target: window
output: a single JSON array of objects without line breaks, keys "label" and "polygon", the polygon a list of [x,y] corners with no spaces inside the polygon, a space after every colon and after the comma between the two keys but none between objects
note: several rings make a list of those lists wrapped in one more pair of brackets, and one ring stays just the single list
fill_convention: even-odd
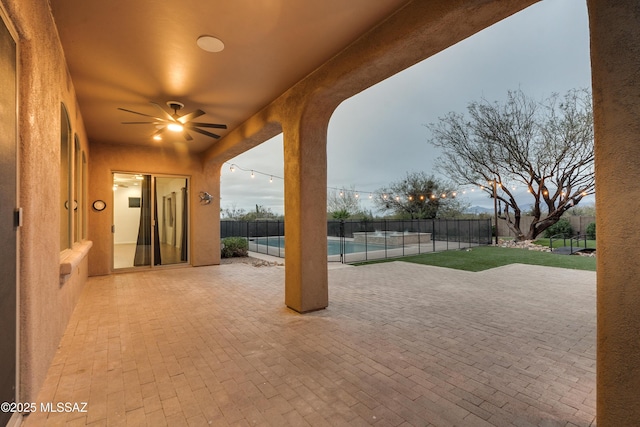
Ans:
[{"label": "window", "polygon": [[73,212],[74,204],[71,197],[72,180],[71,161],[72,154],[71,147],[71,128],[68,114],[65,106],[61,103],[61,120],[60,161],[60,250],[62,251],[71,247],[72,239],[71,233],[72,217],[71,212]]},{"label": "window", "polygon": [[83,208],[84,204],[83,191],[83,177],[82,173],[83,167],[83,158],[80,141],[77,133],[74,137],[74,144],[75,148],[74,153],[74,164],[73,173],[75,184],[73,190],[73,209],[72,213],[74,224],[73,242],[80,242],[83,238],[82,228],[84,219]]},{"label": "window", "polygon": [[83,240],[87,238],[87,203],[88,197],[87,193],[88,189],[88,172],[86,155],[84,151],[82,153],[82,163],[81,170],[82,176],[81,180],[82,186],[81,196],[82,202],[80,205],[80,207],[82,214],[82,223],[81,227],[82,231],[81,235]]}]

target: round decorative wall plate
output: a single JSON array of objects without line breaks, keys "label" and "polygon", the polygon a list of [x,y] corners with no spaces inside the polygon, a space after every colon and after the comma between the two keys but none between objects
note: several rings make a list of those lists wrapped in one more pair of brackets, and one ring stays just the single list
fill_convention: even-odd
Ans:
[{"label": "round decorative wall plate", "polygon": [[106,207],[106,203],[102,200],[97,200],[93,202],[93,209],[97,211],[101,211],[105,209]]}]

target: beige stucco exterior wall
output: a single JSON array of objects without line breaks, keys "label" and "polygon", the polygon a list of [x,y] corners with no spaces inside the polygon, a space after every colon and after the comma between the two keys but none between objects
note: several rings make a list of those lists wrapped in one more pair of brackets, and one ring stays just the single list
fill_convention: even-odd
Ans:
[{"label": "beige stucco exterior wall", "polygon": [[89,155],[86,134],[55,27],[46,2],[26,2],[19,0],[1,0],[18,34],[19,70],[19,124],[19,202],[23,210],[23,226],[21,230],[19,267],[20,281],[20,340],[19,345],[20,401],[33,401],[44,379],[71,314],[86,281],[87,273],[87,260],[81,261],[71,274],[62,280],[60,274],[60,213],[57,208],[60,202],[60,109],[63,102],[68,110],[73,134],[77,134],[84,152]]},{"label": "beige stucco exterior wall", "polygon": [[637,201],[640,197],[639,165],[640,158],[640,4],[635,0],[622,0],[614,2],[603,0],[590,0],[588,4],[590,24],[594,109],[597,233],[597,423],[599,427],[640,425],[640,297],[638,252],[637,243],[640,236],[640,218],[637,213]]},{"label": "beige stucco exterior wall", "polygon": [[[220,168],[210,165],[204,166],[198,155],[190,154],[186,151],[167,146],[163,149],[98,143],[91,142],[91,165],[89,177],[89,203],[99,199],[106,202],[107,208],[100,212],[89,209],[89,239],[94,242],[89,258],[89,275],[111,274],[112,270],[113,248],[111,228],[113,221],[113,172],[125,172],[165,175],[183,175],[189,177],[191,186],[189,190],[190,234],[189,238],[190,246],[189,257],[192,266],[212,265],[220,263],[219,191]],[[198,193],[204,190],[214,197],[209,205],[200,205]]]}]

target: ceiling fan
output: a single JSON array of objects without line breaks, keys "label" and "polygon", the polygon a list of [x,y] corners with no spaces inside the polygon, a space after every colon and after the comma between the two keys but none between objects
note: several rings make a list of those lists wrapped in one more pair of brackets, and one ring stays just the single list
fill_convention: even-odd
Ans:
[{"label": "ceiling fan", "polygon": [[178,111],[184,107],[184,104],[176,101],[168,101],[166,104],[173,110],[173,114],[169,113],[159,105],[151,101],[152,105],[157,108],[160,113],[159,117],[146,114],[122,108],[118,108],[119,110],[151,118],[154,121],[134,122],[122,122],[122,124],[151,124],[156,125],[157,131],[153,134],[153,138],[157,140],[162,139],[162,135],[167,131],[182,133],[183,137],[188,141],[194,140],[188,131],[192,131],[216,139],[221,136],[200,128],[206,128],[227,129],[226,125],[220,124],[197,122],[191,121],[207,113],[199,109],[182,116],[178,115]]}]

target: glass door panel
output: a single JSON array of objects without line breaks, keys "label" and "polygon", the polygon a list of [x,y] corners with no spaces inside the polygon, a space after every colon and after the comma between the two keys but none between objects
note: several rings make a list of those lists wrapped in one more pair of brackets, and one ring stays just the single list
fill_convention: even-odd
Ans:
[{"label": "glass door panel", "polygon": [[113,173],[113,200],[114,214],[113,239],[114,269],[128,268],[151,265],[152,257],[151,220],[152,208],[151,176],[139,174]]},{"label": "glass door panel", "polygon": [[184,177],[155,177],[155,184],[158,212],[156,225],[159,242],[159,259],[156,259],[156,265],[166,265],[184,263],[188,262],[188,179]]}]

